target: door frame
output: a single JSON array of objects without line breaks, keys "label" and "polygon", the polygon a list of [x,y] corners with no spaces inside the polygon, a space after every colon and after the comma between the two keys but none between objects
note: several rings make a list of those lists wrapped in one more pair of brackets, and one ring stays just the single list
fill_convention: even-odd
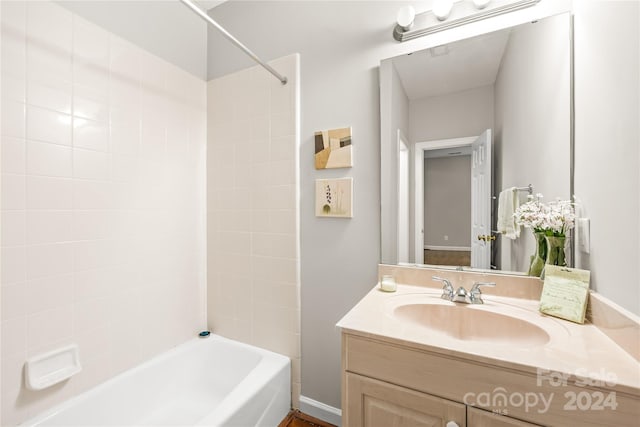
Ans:
[{"label": "door frame", "polygon": [[424,264],[424,151],[464,146],[470,146],[479,136],[465,137],[425,141],[414,144],[412,148],[412,153],[414,160],[414,250],[415,264]]},{"label": "door frame", "polygon": [[[409,141],[404,134],[401,129],[397,129],[397,136],[398,174],[396,196],[397,194],[397,237],[398,241],[397,248],[397,263],[408,263],[410,250],[410,231],[411,227],[410,218],[410,204],[411,178],[410,174],[411,154]],[[403,162],[406,167],[404,171],[402,167]]]}]

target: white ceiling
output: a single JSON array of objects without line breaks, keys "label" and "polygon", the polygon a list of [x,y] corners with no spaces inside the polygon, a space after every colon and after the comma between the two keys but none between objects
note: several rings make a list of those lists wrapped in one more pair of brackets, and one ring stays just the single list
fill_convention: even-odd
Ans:
[{"label": "white ceiling", "polygon": [[202,79],[207,79],[207,24],[199,17],[177,0],[168,1],[148,0],[129,0],[125,1],[107,0],[53,0],[58,4],[78,15],[146,50],[168,61]]},{"label": "white ceiling", "polygon": [[201,7],[208,10],[218,6],[226,1],[227,0],[196,0],[195,3]]},{"label": "white ceiling", "polygon": [[476,37],[394,58],[393,63],[399,75],[408,98],[412,100],[449,93],[453,93],[489,85],[495,82],[505,48],[511,31],[507,29],[485,35]]}]

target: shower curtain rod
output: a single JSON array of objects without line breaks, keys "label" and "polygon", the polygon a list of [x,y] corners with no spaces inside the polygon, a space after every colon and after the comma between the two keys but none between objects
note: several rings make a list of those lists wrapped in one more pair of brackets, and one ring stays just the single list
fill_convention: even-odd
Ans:
[{"label": "shower curtain rod", "polygon": [[190,8],[190,9],[215,28],[226,38],[238,47],[256,62],[277,78],[283,85],[287,83],[287,78],[279,73],[269,65],[265,63],[250,50],[210,17],[190,0],[179,0],[184,4]]}]

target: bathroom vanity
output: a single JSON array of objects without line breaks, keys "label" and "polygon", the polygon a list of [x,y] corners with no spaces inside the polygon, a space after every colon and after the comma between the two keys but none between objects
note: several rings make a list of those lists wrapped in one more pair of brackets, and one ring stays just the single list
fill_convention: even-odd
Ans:
[{"label": "bathroom vanity", "polygon": [[[337,325],[342,328],[342,393],[343,427],[375,426],[524,426],[537,425],[560,426],[636,426],[640,417],[640,364],[638,360],[638,325],[633,320],[602,308],[601,300],[592,296],[590,321],[582,325],[542,315],[537,310],[542,281],[525,277],[380,265],[380,274],[393,274],[398,282],[397,293],[382,292],[376,285]],[[484,304],[459,304],[442,299],[441,285],[431,280],[433,274],[446,277],[455,285],[470,289],[474,282],[496,281],[497,287],[483,290]]]}]

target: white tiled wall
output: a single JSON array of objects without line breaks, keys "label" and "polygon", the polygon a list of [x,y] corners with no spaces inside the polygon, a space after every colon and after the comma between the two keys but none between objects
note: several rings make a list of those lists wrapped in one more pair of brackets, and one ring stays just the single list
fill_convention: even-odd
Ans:
[{"label": "white tiled wall", "polygon": [[[2,1],[1,74],[1,155],[2,159],[1,218],[1,314],[2,364],[1,397],[3,426],[15,424],[160,352],[190,338],[205,325],[205,241],[206,83],[76,16],[54,3],[34,1]],[[22,368],[26,358],[71,342],[79,344],[83,371],[68,382],[40,392],[29,392],[23,387]]]},{"label": "white tiled wall", "polygon": [[258,66],[208,82],[208,319],[210,327],[218,334],[284,354],[292,359],[293,405],[297,407],[300,388],[300,302],[298,192],[299,187],[298,158],[299,56],[291,55],[269,63],[288,78],[286,86]]}]

